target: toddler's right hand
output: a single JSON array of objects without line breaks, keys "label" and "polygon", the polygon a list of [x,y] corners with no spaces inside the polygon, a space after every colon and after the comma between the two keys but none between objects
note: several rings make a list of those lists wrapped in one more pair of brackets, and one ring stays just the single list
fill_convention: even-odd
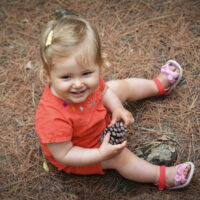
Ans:
[{"label": "toddler's right hand", "polygon": [[102,143],[99,149],[99,152],[101,156],[102,160],[103,161],[109,159],[118,154],[126,147],[127,141],[124,141],[123,143],[115,145],[113,145],[109,143],[110,137],[110,133],[108,133],[104,138]]}]

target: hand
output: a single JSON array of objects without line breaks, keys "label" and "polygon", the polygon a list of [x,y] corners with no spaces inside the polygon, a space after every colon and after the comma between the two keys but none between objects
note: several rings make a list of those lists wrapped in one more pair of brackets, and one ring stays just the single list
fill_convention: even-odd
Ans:
[{"label": "hand", "polygon": [[127,141],[125,141],[121,144],[113,145],[109,143],[110,137],[110,133],[109,133],[104,137],[103,142],[100,147],[99,150],[100,156],[101,154],[102,161],[105,160],[106,160],[113,157],[114,156],[118,154],[126,147]]},{"label": "hand", "polygon": [[118,121],[123,120],[126,126],[127,126],[131,125],[134,121],[134,119],[131,113],[132,112],[130,112],[123,107],[117,109],[115,109],[112,114],[112,120],[109,126],[115,125],[114,124]]}]

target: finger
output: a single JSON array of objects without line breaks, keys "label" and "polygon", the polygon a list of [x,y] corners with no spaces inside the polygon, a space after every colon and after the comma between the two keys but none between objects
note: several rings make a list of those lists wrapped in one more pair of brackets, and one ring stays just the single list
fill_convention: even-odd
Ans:
[{"label": "finger", "polygon": [[128,126],[134,123],[134,119],[132,115],[133,114],[129,115],[128,119],[126,120],[125,125]]},{"label": "finger", "polygon": [[110,137],[110,133],[107,133],[104,138],[103,140],[103,144],[105,141],[105,143],[109,143]]},{"label": "finger", "polygon": [[126,126],[130,125],[130,119],[128,117],[124,117],[123,119],[124,123]]},{"label": "finger", "polygon": [[113,125],[117,122],[117,119],[112,119],[111,124],[110,122],[109,127]]},{"label": "finger", "polygon": [[124,147],[127,145],[127,141],[125,141],[127,140],[123,141],[121,145]]},{"label": "finger", "polygon": [[124,120],[124,122],[125,126],[129,126],[130,125],[128,120]]},{"label": "finger", "polygon": [[125,141],[120,144],[114,145],[118,150],[122,149],[127,145],[127,141]]},{"label": "finger", "polygon": [[124,124],[127,126],[129,126],[133,124],[134,123],[134,119],[130,119],[127,121],[128,122]]}]

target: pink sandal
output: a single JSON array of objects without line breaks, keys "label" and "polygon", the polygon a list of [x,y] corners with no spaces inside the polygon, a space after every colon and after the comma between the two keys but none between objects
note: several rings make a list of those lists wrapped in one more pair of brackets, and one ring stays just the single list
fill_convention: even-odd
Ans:
[{"label": "pink sandal", "polygon": [[[181,67],[177,62],[173,60],[169,60],[163,67],[162,65],[161,72],[162,73],[166,75],[168,80],[171,84],[171,86],[166,89],[164,89],[162,85],[158,79],[159,78],[154,78],[153,80],[155,83],[159,91],[159,95],[168,94],[175,88],[180,81],[182,77],[183,73],[183,71]],[[169,68],[171,66],[177,67],[176,68],[180,71],[179,73],[171,71]]]},{"label": "pink sandal", "polygon": [[[174,181],[174,185],[176,186],[171,187],[165,184],[165,172],[166,166],[160,166],[160,180],[158,184],[156,185],[159,189],[160,190],[164,190],[165,188],[170,189],[178,189],[186,187],[190,182],[194,173],[194,164],[191,162],[185,162],[187,163],[180,164],[176,166],[176,175]],[[189,164],[191,167],[190,171],[189,172],[187,178],[184,177],[184,171]]]}]

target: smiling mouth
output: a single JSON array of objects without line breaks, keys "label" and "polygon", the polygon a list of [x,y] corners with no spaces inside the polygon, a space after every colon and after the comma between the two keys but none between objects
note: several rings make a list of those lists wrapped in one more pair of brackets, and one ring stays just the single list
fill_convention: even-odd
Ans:
[{"label": "smiling mouth", "polygon": [[81,91],[72,91],[70,92],[72,95],[79,96],[83,95],[86,91],[88,89],[85,89]]}]

